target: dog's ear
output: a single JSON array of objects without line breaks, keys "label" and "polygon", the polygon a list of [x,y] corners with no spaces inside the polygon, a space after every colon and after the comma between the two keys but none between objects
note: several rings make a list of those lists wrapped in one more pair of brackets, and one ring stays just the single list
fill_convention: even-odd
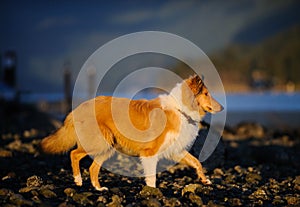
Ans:
[{"label": "dog's ear", "polygon": [[197,110],[198,108],[198,106],[195,99],[195,93],[191,87],[190,86],[191,83],[189,81],[192,79],[187,79],[189,80],[184,81],[182,85],[182,100],[183,104],[191,110]]},{"label": "dog's ear", "polygon": [[195,74],[195,75],[186,80],[186,83],[192,91],[194,95],[195,96],[201,92],[204,85],[203,81],[202,80],[199,76],[200,75]]}]

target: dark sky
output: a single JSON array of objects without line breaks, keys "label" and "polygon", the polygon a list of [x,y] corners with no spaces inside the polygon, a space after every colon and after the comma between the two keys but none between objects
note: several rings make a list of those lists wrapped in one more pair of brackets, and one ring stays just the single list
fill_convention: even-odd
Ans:
[{"label": "dark sky", "polygon": [[0,55],[11,49],[16,51],[18,56],[18,66],[17,71],[18,87],[35,92],[56,92],[62,89],[62,74],[64,62],[70,61],[73,72],[73,80],[87,58],[98,48],[110,40],[129,33],[147,30],[155,30],[173,33],[188,39],[194,43],[208,55],[236,42],[257,42],[299,22],[299,2],[286,0],[278,1],[258,0],[228,1],[106,1],[56,1],[52,0],[38,1],[7,1],[0,1]]}]

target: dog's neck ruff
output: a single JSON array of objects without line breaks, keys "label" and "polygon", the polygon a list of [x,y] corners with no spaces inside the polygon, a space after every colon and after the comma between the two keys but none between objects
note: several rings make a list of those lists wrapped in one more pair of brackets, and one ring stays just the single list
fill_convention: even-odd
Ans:
[{"label": "dog's neck ruff", "polygon": [[182,99],[182,83],[180,83],[175,86],[170,93],[170,97],[172,97],[173,98],[175,103],[174,107],[183,114],[184,117],[188,118],[188,120],[192,120],[198,123],[202,120],[203,117],[199,114],[199,111],[193,110],[186,106],[185,105]]},{"label": "dog's neck ruff", "polygon": [[186,119],[188,123],[189,124],[196,125],[200,122],[196,120],[195,120],[190,116],[183,111],[179,109],[178,110]]}]

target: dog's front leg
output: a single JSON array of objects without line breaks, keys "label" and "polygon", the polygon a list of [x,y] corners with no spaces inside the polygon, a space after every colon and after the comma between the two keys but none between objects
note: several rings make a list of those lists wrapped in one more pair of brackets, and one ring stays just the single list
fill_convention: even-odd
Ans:
[{"label": "dog's front leg", "polygon": [[146,185],[152,187],[156,187],[156,168],[158,160],[159,159],[155,156],[153,157],[141,157],[141,161],[144,169],[144,173],[145,177]]},{"label": "dog's front leg", "polygon": [[199,179],[201,179],[201,182],[204,184],[208,185],[212,184],[210,180],[207,178],[206,177],[203,171],[202,165],[201,164],[198,159],[197,159],[192,155],[188,152],[187,151],[183,151],[179,156],[177,155],[173,157],[175,161],[179,162],[183,164],[185,164],[195,169]]}]

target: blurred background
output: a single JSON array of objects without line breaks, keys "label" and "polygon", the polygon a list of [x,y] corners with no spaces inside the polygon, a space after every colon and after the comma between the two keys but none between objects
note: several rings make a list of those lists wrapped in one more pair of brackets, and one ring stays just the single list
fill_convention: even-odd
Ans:
[{"label": "blurred background", "polygon": [[[300,88],[300,2],[296,0],[280,0],[206,1],[90,1],[7,1],[0,1],[0,54],[1,58],[0,77],[0,100],[28,103],[36,105],[39,109],[52,115],[61,118],[69,111],[72,98],[71,94],[77,75],[87,58],[97,49],[110,40],[129,33],[150,30],[170,32],[183,37],[194,43],[206,53],[217,69],[223,82],[227,97],[227,125],[233,125],[243,121],[258,121],[265,125],[280,126],[299,126],[300,96],[298,92]],[[191,70],[183,63],[169,58],[157,55],[146,55],[137,63],[137,58],[120,63],[119,69],[114,67],[108,75],[108,80],[100,85],[103,93],[110,93],[118,82],[131,71],[143,67],[155,66],[168,68],[184,78],[191,74]],[[162,80],[157,77],[157,81],[167,81]],[[90,79],[90,85],[94,82]]]}]

